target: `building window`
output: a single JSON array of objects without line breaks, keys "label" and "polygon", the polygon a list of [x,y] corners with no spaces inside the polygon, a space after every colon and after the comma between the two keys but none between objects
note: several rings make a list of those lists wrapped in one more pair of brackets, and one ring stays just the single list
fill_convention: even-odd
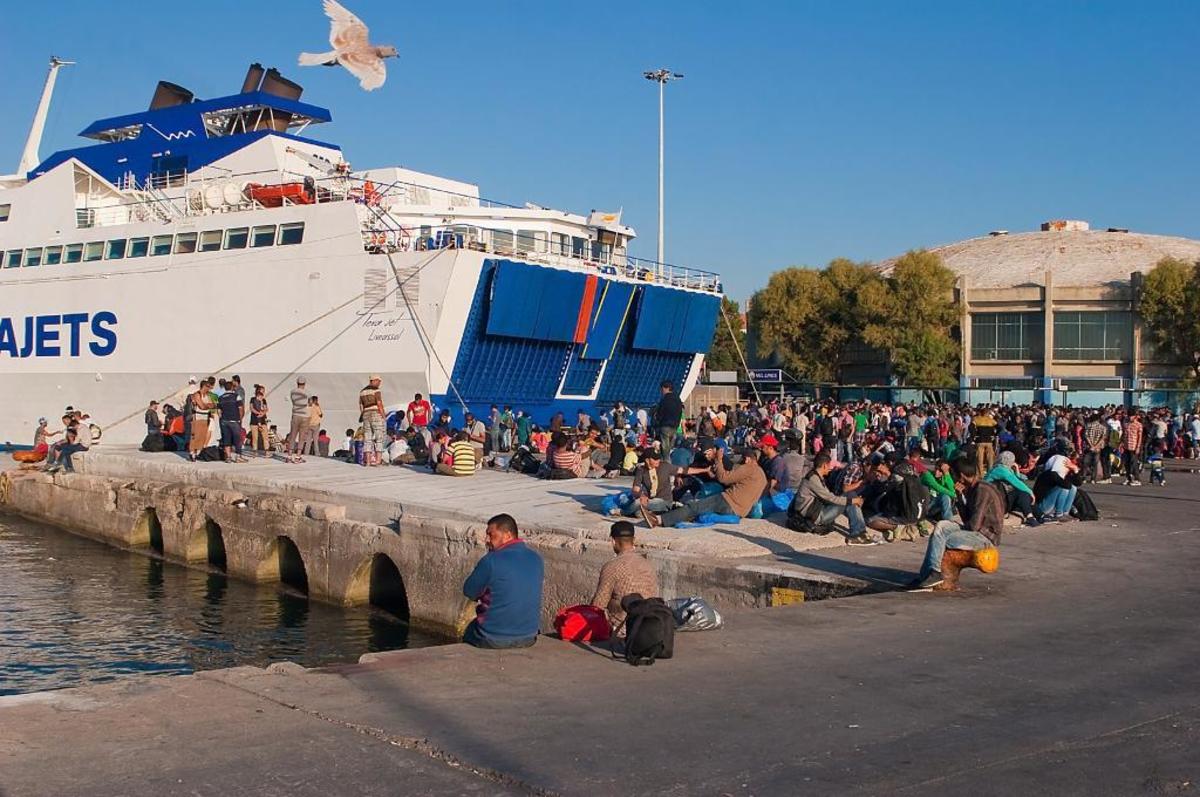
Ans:
[{"label": "building window", "polygon": [[105,242],[100,241],[86,243],[84,247],[84,262],[89,262],[101,260],[103,258]]},{"label": "building window", "polygon": [[22,250],[8,250],[6,254],[4,264],[5,268],[12,268],[20,266],[22,258]]},{"label": "building window", "polygon": [[243,249],[247,247],[249,235],[249,228],[234,228],[226,231],[225,243],[224,247],[226,250],[237,249]]},{"label": "building window", "polygon": [[153,236],[150,251],[151,256],[163,256],[171,253],[173,239],[172,235]]},{"label": "building window", "polygon": [[145,237],[130,239],[127,257],[132,258],[136,258],[147,257],[149,250],[149,238]]},{"label": "building window", "polygon": [[123,259],[125,256],[127,239],[115,239],[107,242],[106,259],[111,260]]},{"label": "building window", "polygon": [[43,249],[39,248],[32,248],[24,250],[23,266],[28,267],[33,267],[41,265]]},{"label": "building window", "polygon": [[82,243],[66,245],[64,252],[63,262],[69,264],[78,263],[82,261],[83,247]]},{"label": "building window", "polygon": [[191,233],[181,233],[176,236],[174,250],[175,254],[188,254],[195,253],[197,245],[198,234],[193,232]]},{"label": "building window", "polygon": [[998,360],[1042,360],[1044,315],[1039,312],[1014,312],[1010,313],[973,313],[971,319],[971,359],[975,361]]},{"label": "building window", "polygon": [[0,204],[0,223],[8,221],[11,213],[11,204]]},{"label": "building window", "polygon": [[294,245],[302,243],[303,240],[305,224],[302,222],[281,225],[279,235],[279,245]]},{"label": "building window", "polygon": [[45,265],[56,265],[62,263],[62,252],[63,248],[60,244],[56,246],[45,247],[43,261]]},{"label": "building window", "polygon": [[254,248],[270,247],[275,244],[276,227],[272,225],[254,227],[252,236],[251,245]]},{"label": "building window", "polygon": [[203,231],[200,236],[199,251],[204,252],[217,251],[221,249],[223,232],[220,230]]},{"label": "building window", "polygon": [[1131,317],[1129,312],[1111,311],[1083,312],[1056,312],[1054,316],[1054,357],[1058,360],[1128,360],[1131,354]]}]

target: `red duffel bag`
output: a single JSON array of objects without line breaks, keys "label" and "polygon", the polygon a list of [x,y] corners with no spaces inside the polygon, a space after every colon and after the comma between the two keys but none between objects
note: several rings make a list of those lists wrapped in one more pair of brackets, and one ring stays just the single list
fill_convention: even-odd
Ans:
[{"label": "red duffel bag", "polygon": [[610,639],[610,629],[605,612],[591,605],[579,604],[560,609],[554,620],[555,629],[563,640],[574,642],[600,642]]}]

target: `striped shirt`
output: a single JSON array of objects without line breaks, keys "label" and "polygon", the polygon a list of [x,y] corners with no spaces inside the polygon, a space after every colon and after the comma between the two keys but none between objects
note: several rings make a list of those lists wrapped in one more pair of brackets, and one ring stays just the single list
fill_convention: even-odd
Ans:
[{"label": "striped shirt", "polygon": [[474,449],[469,441],[455,441],[448,446],[453,460],[453,469],[456,476],[474,475],[475,470],[475,458]]},{"label": "striped shirt", "polygon": [[1131,452],[1139,452],[1141,447],[1143,428],[1141,423],[1135,418],[1130,420],[1125,426],[1122,441],[1125,450]]}]

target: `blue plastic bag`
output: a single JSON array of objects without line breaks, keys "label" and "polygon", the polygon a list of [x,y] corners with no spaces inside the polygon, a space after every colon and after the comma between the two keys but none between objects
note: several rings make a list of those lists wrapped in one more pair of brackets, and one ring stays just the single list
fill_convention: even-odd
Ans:
[{"label": "blue plastic bag", "polygon": [[714,513],[703,513],[696,518],[700,523],[713,524],[721,523],[732,524],[736,524],[740,522],[739,516],[732,514],[727,515]]},{"label": "blue plastic bag", "polygon": [[704,482],[702,486],[696,495],[697,499],[707,497],[721,493],[725,488],[718,482],[712,481],[714,482]]},{"label": "blue plastic bag", "polygon": [[601,511],[605,514],[611,514],[614,510],[621,509],[629,505],[633,500],[633,496],[632,491],[623,491],[618,493],[605,496],[602,500],[601,505]]}]

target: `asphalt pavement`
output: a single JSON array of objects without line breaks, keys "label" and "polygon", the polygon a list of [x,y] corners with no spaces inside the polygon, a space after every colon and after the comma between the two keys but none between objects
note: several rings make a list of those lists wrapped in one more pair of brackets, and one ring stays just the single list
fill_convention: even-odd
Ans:
[{"label": "asphalt pavement", "polygon": [[[525,651],[480,651],[459,645],[370,656],[361,664],[309,671],[283,664],[264,670],[241,668],[177,678],[155,678],[0,700],[0,792],[4,795],[382,794],[779,795],[816,794],[1122,795],[1199,793],[1200,784],[1200,475],[1174,472],[1165,488],[1100,486],[1092,490],[1103,519],[1007,533],[997,574],[963,573],[963,591],[954,594],[890,592],[728,614],[724,630],[677,637],[676,658],[641,669],[615,662],[603,651],[547,638]],[[920,542],[820,552],[820,566],[877,570],[884,582],[920,563]],[[776,557],[819,556],[780,549]]]}]

